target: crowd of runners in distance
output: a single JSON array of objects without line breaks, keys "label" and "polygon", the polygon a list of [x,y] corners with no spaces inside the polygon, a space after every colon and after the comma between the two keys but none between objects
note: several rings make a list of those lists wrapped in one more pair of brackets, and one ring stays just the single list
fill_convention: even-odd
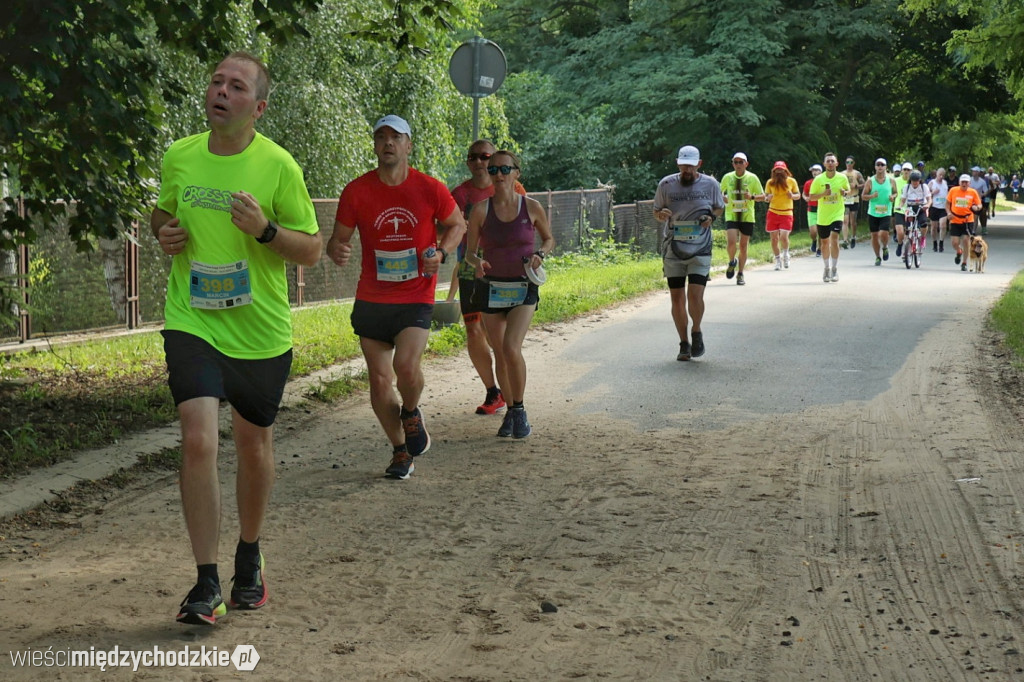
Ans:
[{"label": "crowd of runners in distance", "polygon": [[[845,157],[845,168],[839,171],[839,157],[833,151],[825,154],[821,164],[813,164],[801,190],[784,160],[774,161],[766,184],[750,169],[746,152],[736,152],[731,159],[732,170],[718,179],[702,170],[704,162],[697,147],[685,144],[676,152],[678,172],[664,176],[659,182],[653,200],[653,216],[660,229],[663,271],[670,294],[672,318],[679,336],[678,361],[700,358],[706,351],[703,329],[704,293],[710,274],[714,225],[719,217],[724,218],[728,259],[725,278],[744,286],[748,244],[755,227],[757,202],[768,203],[764,229],[770,235],[775,270],[789,269],[791,260],[789,236],[793,229],[796,201],[806,201],[812,255],[823,260],[823,283],[837,283],[840,250],[856,248],[859,214],[864,206],[876,267],[889,260],[890,231],[896,230],[896,257],[904,256],[906,267],[920,264],[920,254],[930,236],[933,252],[944,252],[947,228],[955,254],[954,264],[967,271],[967,250],[974,233],[987,234],[988,217],[995,215],[997,194],[1002,187],[1013,199],[1021,186],[1016,174],[1008,183],[992,168],[971,167],[970,173],[959,173],[954,166],[927,169],[925,162],[896,164],[891,170],[885,157],[876,159],[867,178],[857,168],[854,156]],[[905,230],[914,238],[905,242]]]},{"label": "crowd of runners in distance", "polygon": [[[889,241],[895,236],[895,256],[902,255],[908,213],[915,219],[934,252],[944,252],[946,237],[950,236],[956,255],[953,263],[967,270],[962,252],[967,240],[975,233],[987,235],[988,219],[995,215],[998,193],[1003,192],[1008,200],[1016,201],[1020,195],[1021,182],[1018,175],[1002,176],[992,167],[975,166],[960,174],[955,166],[928,168],[924,161],[898,163],[890,169],[885,158],[876,159],[873,173],[866,176],[856,167],[856,158],[845,156],[844,169],[839,171],[838,158],[829,152],[820,164],[814,164],[808,169],[810,176],[792,198],[806,201],[812,256],[825,259],[824,282],[837,281],[838,250],[855,248],[858,240],[858,217],[863,210],[867,213],[869,231],[876,267],[889,260]],[[753,203],[769,202],[764,228],[771,238],[775,270],[787,269],[790,263],[789,236],[792,226],[780,221],[780,216],[792,216],[792,207],[786,204],[785,195],[793,189],[786,184],[795,181],[783,161],[776,161],[771,170],[772,179],[763,188],[757,175],[750,171],[746,154],[740,151],[732,158],[733,170],[723,176],[720,182],[725,200],[728,264],[725,277],[743,286],[748,243],[753,227]],[[976,192],[979,204],[954,192],[962,206],[949,205],[949,193],[963,185]],[[817,181],[817,191],[811,191]]]}]

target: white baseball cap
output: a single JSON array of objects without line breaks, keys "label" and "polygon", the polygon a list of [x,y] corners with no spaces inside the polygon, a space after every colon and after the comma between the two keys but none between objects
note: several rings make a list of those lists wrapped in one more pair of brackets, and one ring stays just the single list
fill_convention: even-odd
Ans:
[{"label": "white baseball cap", "polygon": [[813,164],[810,168],[809,170],[812,171],[816,170],[821,171],[823,171],[823,167],[819,164]]},{"label": "white baseball cap", "polygon": [[689,145],[679,148],[677,155],[677,165],[688,165],[697,166],[700,161],[700,151],[694,146]]},{"label": "white baseball cap", "polygon": [[748,159],[745,153],[741,152],[738,152],[733,155],[732,159],[734,160],[738,158],[746,162]]},{"label": "white baseball cap", "polygon": [[972,178],[969,174],[961,174],[959,178],[959,182],[970,182]]},{"label": "white baseball cap", "polygon": [[897,163],[893,168],[894,173],[895,172],[901,172],[903,167],[901,163]]},{"label": "white baseball cap", "polygon": [[881,158],[876,159],[875,164],[887,165],[887,162],[885,158]]},{"label": "white baseball cap", "polygon": [[407,121],[399,116],[393,114],[389,114],[379,119],[376,123],[373,128],[374,133],[382,127],[389,127],[398,133],[408,135],[411,139],[411,130]]}]

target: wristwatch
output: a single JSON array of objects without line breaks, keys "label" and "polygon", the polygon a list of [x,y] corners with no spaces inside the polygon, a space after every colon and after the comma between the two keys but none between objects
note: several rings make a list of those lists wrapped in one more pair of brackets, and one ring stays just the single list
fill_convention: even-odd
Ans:
[{"label": "wristwatch", "polygon": [[261,244],[265,244],[271,242],[275,237],[278,231],[278,227],[271,221],[268,221],[268,224],[260,236],[256,237],[256,241]]},{"label": "wristwatch", "polygon": [[436,248],[441,254],[441,264],[447,263],[446,262],[448,256],[448,252],[444,249],[440,247]]}]

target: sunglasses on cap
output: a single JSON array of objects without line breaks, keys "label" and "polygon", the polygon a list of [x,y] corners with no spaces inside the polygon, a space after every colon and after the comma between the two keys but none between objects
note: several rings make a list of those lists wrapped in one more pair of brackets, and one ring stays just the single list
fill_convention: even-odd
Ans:
[{"label": "sunglasses on cap", "polygon": [[507,176],[514,170],[518,169],[518,166],[503,165],[499,166],[488,166],[487,168],[488,174],[493,176],[498,174],[499,172],[503,175]]},{"label": "sunglasses on cap", "polygon": [[480,153],[469,153],[467,156],[467,161],[477,161],[475,160],[485,161],[489,160],[493,154],[491,153],[482,152]]}]

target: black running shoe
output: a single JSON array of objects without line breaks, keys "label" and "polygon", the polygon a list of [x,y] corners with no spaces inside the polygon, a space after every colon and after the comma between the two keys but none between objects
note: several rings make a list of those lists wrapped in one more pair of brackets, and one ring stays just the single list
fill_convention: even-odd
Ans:
[{"label": "black running shoe", "polygon": [[679,352],[677,355],[677,361],[686,361],[690,360],[691,354],[690,345],[688,341],[684,341],[679,343]]},{"label": "black running shoe", "polygon": [[232,579],[232,587],[230,595],[230,604],[233,608],[250,609],[257,609],[265,605],[268,597],[268,593],[263,574],[265,567],[265,560],[261,552],[257,564],[247,564],[243,561],[241,566],[236,556],[235,575]]},{"label": "black running shoe", "polygon": [[528,420],[526,412],[524,407],[517,407],[509,410],[512,414],[512,437],[516,439],[520,439],[528,437],[532,432],[532,428]]},{"label": "black running shoe", "polygon": [[387,477],[403,480],[408,479],[414,470],[414,464],[412,456],[405,450],[394,451],[392,460],[386,470]]},{"label": "black running shoe", "polygon": [[959,249],[955,257],[954,263],[958,265],[961,263],[962,255]]},{"label": "black running shoe", "polygon": [[726,272],[727,279],[731,279],[734,277],[736,269],[738,265],[738,259],[733,259],[729,261]]},{"label": "black running shoe", "polygon": [[201,578],[188,594],[181,604],[176,620],[183,624],[214,625],[219,617],[224,616],[227,611],[227,607],[222,598],[220,586],[214,580],[207,578]]},{"label": "black running shoe", "polygon": [[701,357],[705,352],[705,345],[704,345],[702,332],[692,332],[691,337],[692,337],[691,348],[691,357],[696,358]]},{"label": "black running shoe", "polygon": [[406,439],[406,444],[409,455],[416,457],[428,451],[430,447],[431,443],[430,437],[424,425],[422,415],[418,407],[411,412],[402,411],[401,415],[401,419]]}]

